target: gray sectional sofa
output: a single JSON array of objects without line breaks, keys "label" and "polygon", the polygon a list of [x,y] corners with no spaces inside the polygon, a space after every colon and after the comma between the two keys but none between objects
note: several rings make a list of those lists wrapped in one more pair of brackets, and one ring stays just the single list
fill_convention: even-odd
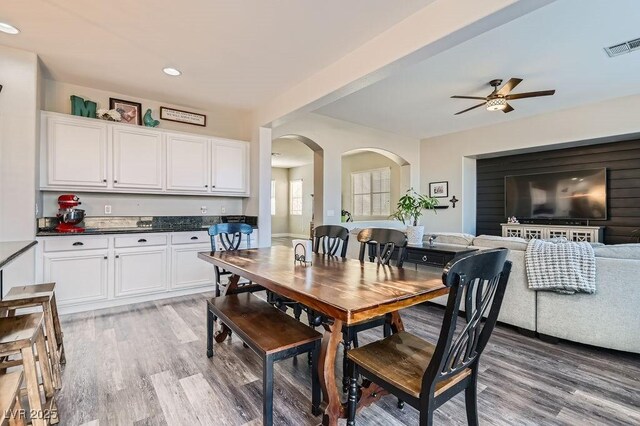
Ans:
[{"label": "gray sectional sofa", "polygon": [[[511,275],[498,321],[532,332],[567,340],[617,350],[640,353],[640,244],[606,245],[595,246],[596,264],[596,294],[577,294],[569,295],[543,291],[529,290],[525,266],[525,254],[527,243],[525,239],[483,235],[476,237],[470,234],[452,233],[437,233],[437,242],[485,249],[503,247],[510,249],[508,258],[513,264]],[[358,258],[357,229],[353,229],[350,237],[348,257]],[[442,297],[433,301],[443,305],[447,299]]]}]

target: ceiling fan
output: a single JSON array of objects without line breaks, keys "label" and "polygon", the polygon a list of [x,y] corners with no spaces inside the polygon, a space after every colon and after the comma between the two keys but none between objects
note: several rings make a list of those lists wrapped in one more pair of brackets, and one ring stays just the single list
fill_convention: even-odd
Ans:
[{"label": "ceiling fan", "polygon": [[461,99],[471,99],[482,100],[482,103],[461,111],[454,115],[458,115],[482,106],[486,105],[486,109],[490,111],[502,111],[507,114],[515,109],[506,102],[510,100],[553,95],[556,90],[550,90],[511,94],[509,93],[524,80],[517,78],[511,78],[501,89],[497,88],[503,83],[501,79],[490,80],[489,85],[495,89],[486,97],[464,96],[453,96],[450,98]]}]

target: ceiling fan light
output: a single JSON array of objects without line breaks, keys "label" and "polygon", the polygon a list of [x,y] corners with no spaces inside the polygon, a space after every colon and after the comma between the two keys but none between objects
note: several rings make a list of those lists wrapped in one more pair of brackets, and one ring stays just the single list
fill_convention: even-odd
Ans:
[{"label": "ceiling fan light", "polygon": [[491,99],[487,101],[486,108],[489,111],[500,111],[506,109],[507,105],[506,99],[502,98],[494,98],[496,99]]}]

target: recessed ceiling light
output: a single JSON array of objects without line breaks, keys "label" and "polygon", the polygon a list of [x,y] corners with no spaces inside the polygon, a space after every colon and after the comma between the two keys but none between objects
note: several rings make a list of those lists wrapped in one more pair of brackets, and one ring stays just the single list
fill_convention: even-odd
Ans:
[{"label": "recessed ceiling light", "polygon": [[0,22],[0,31],[5,33],[14,35],[19,33],[20,31],[19,29],[9,24],[2,22]]},{"label": "recessed ceiling light", "polygon": [[163,69],[163,71],[164,73],[171,76],[178,76],[182,74],[178,69],[170,67],[167,67]]}]

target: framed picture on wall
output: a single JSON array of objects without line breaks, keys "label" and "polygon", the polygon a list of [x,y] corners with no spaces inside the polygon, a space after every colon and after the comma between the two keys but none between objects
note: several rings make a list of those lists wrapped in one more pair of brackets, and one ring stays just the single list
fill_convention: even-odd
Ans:
[{"label": "framed picture on wall", "polygon": [[109,101],[109,108],[117,110],[120,114],[122,118],[121,122],[140,125],[142,124],[141,103],[134,102],[120,99],[110,98]]},{"label": "framed picture on wall", "polygon": [[440,182],[433,182],[429,183],[429,196],[436,198],[444,198],[448,197],[448,181],[444,181]]}]

